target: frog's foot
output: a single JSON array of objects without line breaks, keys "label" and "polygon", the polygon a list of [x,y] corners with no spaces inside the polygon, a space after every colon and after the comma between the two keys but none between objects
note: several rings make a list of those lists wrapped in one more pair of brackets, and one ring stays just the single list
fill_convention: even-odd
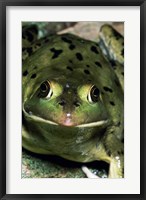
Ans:
[{"label": "frog's foot", "polygon": [[86,166],[82,166],[82,170],[86,175],[88,178],[100,178],[100,177],[92,173]]}]

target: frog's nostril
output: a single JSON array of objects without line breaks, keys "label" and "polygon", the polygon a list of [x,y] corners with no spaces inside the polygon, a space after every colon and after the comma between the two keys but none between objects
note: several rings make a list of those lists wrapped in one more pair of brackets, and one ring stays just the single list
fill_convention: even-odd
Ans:
[{"label": "frog's nostril", "polygon": [[62,100],[64,99],[60,100],[58,104],[62,106],[69,105],[71,106],[71,104],[75,106],[75,107],[79,107],[80,106],[80,102],[76,101],[72,102],[68,102],[68,100],[66,103],[66,100]]},{"label": "frog's nostril", "polygon": [[64,106],[66,104],[65,100],[61,100],[59,103],[59,105]]}]

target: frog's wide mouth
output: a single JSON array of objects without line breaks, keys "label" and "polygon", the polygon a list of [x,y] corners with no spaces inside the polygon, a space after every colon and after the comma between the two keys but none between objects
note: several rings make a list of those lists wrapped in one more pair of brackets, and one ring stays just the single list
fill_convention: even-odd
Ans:
[{"label": "frog's wide mouth", "polygon": [[46,123],[52,125],[58,126],[61,125],[59,126],[70,127],[84,128],[87,127],[95,127],[99,126],[97,127],[104,125],[108,123],[108,120],[107,119],[98,121],[96,122],[92,122],[83,124],[75,125],[65,126],[67,125],[57,123],[46,119],[44,119],[35,115],[31,115],[27,113],[27,112],[23,110],[25,114],[25,116],[27,116],[29,118],[33,119],[34,121]]}]

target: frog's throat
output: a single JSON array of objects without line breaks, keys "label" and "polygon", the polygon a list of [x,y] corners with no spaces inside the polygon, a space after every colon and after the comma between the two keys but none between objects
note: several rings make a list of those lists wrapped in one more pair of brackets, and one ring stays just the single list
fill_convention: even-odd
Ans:
[{"label": "frog's throat", "polygon": [[[28,114],[23,108],[24,115],[28,118],[32,120],[32,119],[37,122],[42,122],[47,124],[56,125],[56,126],[59,125],[61,124],[59,124],[49,120],[44,119],[35,115],[32,115]],[[100,120],[100,121],[88,123],[75,126],[69,126],[72,127],[82,128],[87,127],[95,127],[104,125],[108,123],[108,120]]]}]

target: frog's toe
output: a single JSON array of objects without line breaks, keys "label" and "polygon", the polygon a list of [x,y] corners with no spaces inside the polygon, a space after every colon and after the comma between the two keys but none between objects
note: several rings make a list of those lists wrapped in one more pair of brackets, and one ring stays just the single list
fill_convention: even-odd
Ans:
[{"label": "frog's toe", "polygon": [[92,173],[86,166],[82,166],[82,170],[86,175],[88,178],[100,178],[100,177]]}]

